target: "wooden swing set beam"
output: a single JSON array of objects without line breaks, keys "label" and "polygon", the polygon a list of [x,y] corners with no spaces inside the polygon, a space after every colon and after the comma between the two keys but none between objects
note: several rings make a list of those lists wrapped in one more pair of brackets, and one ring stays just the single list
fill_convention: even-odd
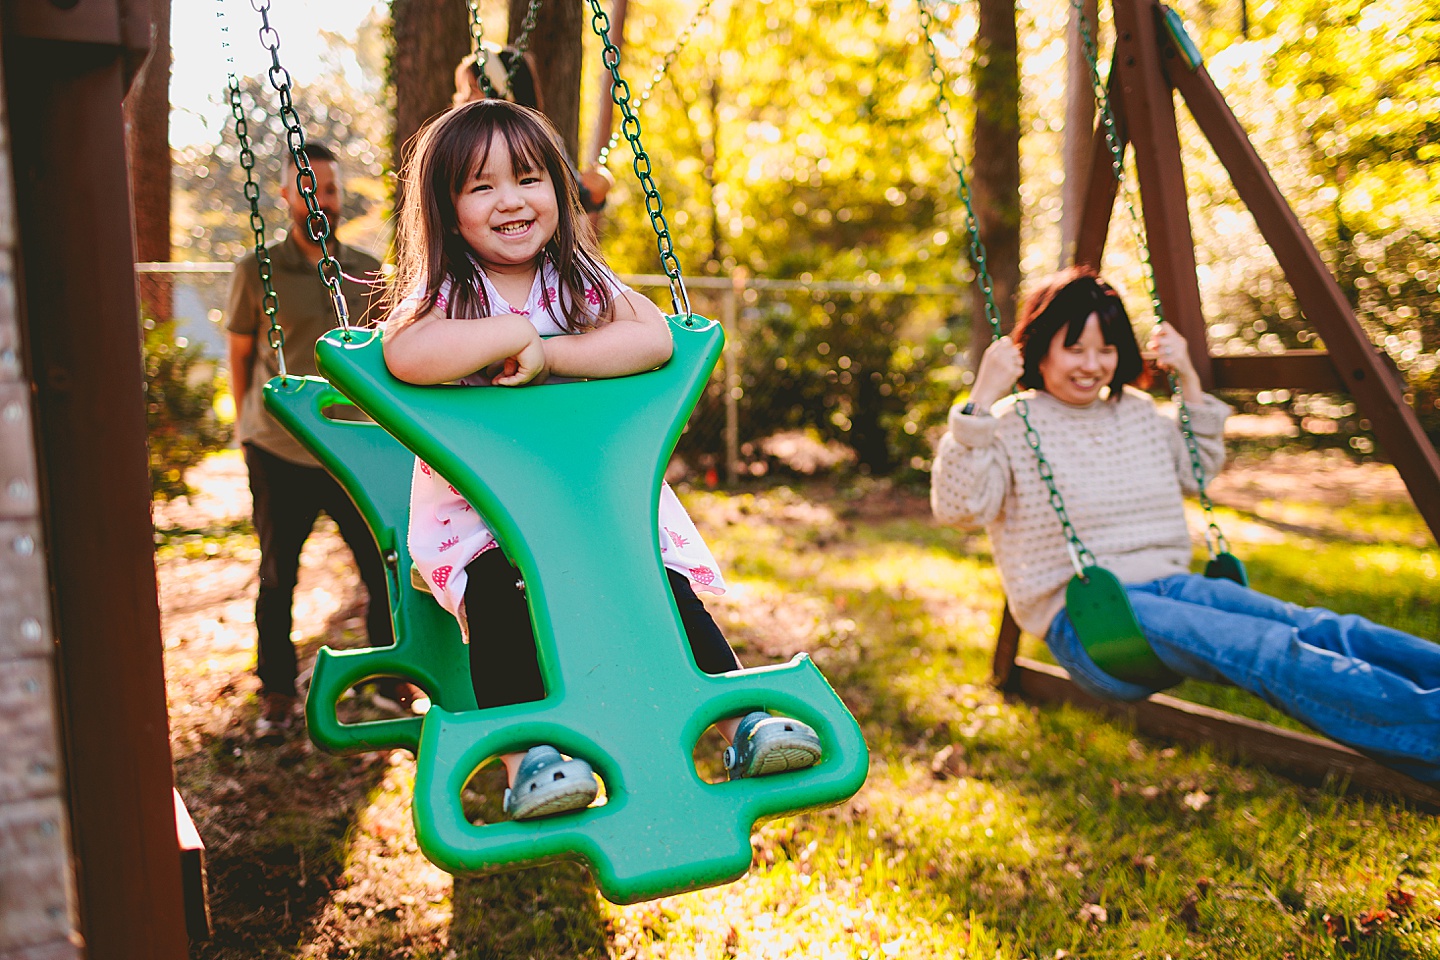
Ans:
[{"label": "wooden swing set beam", "polygon": [[[1158,0],[1115,0],[1116,45],[1108,95],[1118,138],[1133,145],[1156,288],[1166,317],[1185,337],[1206,390],[1286,388],[1351,394],[1400,474],[1428,527],[1440,540],[1440,460],[1406,401],[1398,371],[1367,337],[1342,292],[1202,64],[1190,71],[1171,40]],[[1210,356],[1200,299],[1173,96],[1178,89],[1276,256],[1306,316],[1329,349],[1254,356]],[[1440,812],[1440,792],[1328,739],[1292,731],[1159,694],[1137,703],[1104,702],[1087,694],[1059,667],[1018,656],[1020,629],[1008,606],[1003,610],[992,666],[995,686],[1035,701],[1068,703],[1127,719],[1142,733],[1183,742],[1209,744],[1312,783],[1333,777],[1355,789],[1401,797],[1424,809]],[[1093,134],[1073,262],[1100,267],[1118,189],[1102,117]]]}]

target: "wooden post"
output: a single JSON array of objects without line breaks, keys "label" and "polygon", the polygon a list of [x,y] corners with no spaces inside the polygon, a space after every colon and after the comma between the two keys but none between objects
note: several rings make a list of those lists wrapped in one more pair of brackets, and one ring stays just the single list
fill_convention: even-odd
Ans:
[{"label": "wooden post", "polygon": [[1082,37],[1081,15],[1082,11],[1089,34],[1094,39],[1098,24],[1098,0],[1084,0],[1078,7],[1072,5],[1067,28],[1067,72],[1065,120],[1063,133],[1064,181],[1062,187],[1061,268],[1073,262],[1079,231],[1079,212],[1083,205],[1084,193],[1092,163],[1090,150],[1096,110],[1091,74]]},{"label": "wooden post", "polygon": [[724,407],[726,416],[724,438],[726,460],[724,474],[727,486],[733,489],[736,483],[739,458],[738,398],[741,389],[740,360],[740,346],[738,330],[738,302],[746,287],[746,273],[737,269],[732,276],[732,283],[723,296],[722,324],[726,334],[724,353],[725,384]]},{"label": "wooden post", "polygon": [[[1097,121],[1091,136],[1083,191],[1079,194],[1082,205],[1077,218],[1073,263],[1087,265],[1098,270],[1102,261],[1119,184],[1114,175],[1113,158],[1102,115]],[[1119,85],[1114,82],[1118,72],[1112,67],[1111,82],[1107,97],[1122,155],[1128,142],[1123,96]]]},{"label": "wooden post", "polygon": [[1186,338],[1197,373],[1208,390],[1213,381],[1195,265],[1194,243],[1190,227],[1172,92],[1161,65],[1159,8],[1154,0],[1116,0],[1114,9],[1117,34],[1115,61],[1129,125],[1128,131],[1135,150],[1145,229],[1157,291],[1166,319]]},{"label": "wooden post", "polygon": [[151,32],[147,4],[136,0],[89,0],[60,4],[5,0],[3,50],[19,234],[17,271],[26,295],[19,321],[23,357],[11,366],[28,374],[33,388],[43,533],[28,548],[48,558],[53,639],[30,618],[58,653],[70,821],[79,887],[79,930],[88,960],[182,960],[188,953],[173,795],[151,521],[141,349],[121,104],[131,75],[142,59]]},{"label": "wooden post", "polygon": [[1176,61],[1170,76],[1223,165],[1281,266],[1304,313],[1325,342],[1339,378],[1370,421],[1377,439],[1403,478],[1416,505],[1434,535],[1440,540],[1440,457],[1424,433],[1412,408],[1405,402],[1402,385],[1365,334],[1344,295],[1203,66],[1192,72]]}]

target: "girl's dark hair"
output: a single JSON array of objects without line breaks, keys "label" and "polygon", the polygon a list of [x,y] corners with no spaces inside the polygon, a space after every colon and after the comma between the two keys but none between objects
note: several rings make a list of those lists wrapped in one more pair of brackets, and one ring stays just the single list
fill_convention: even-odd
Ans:
[{"label": "girl's dark hair", "polygon": [[[558,220],[556,232],[544,247],[544,256],[554,264],[561,284],[557,303],[546,307],[566,331],[590,328],[609,318],[614,299],[606,268],[579,199],[578,186],[556,131],[547,119],[535,110],[503,100],[486,99],[465,104],[438,116],[420,131],[400,177],[402,196],[397,229],[397,272],[385,305],[391,309],[405,305],[392,322],[402,326],[436,308],[443,282],[450,280],[448,312],[451,317],[486,317],[492,314],[477,265],[459,232],[454,198],[500,143],[508,153],[515,175],[545,169],[557,194]],[[598,294],[599,303],[586,302],[586,287]]]},{"label": "girl's dark hair", "polygon": [[1117,292],[1088,266],[1075,266],[1047,277],[1025,298],[1011,336],[1021,351],[1024,369],[1019,382],[1027,388],[1044,390],[1044,382],[1039,365],[1046,356],[1057,333],[1065,327],[1065,345],[1073,345],[1083,333],[1088,317],[1096,314],[1104,342],[1116,348],[1118,363],[1109,387],[1111,400],[1118,399],[1121,385],[1131,384],[1143,389],[1149,385],[1150,376],[1141,356],[1128,315]]}]

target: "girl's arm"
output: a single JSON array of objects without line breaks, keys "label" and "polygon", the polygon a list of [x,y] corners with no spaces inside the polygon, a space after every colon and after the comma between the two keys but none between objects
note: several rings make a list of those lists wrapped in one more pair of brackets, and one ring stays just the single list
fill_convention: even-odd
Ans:
[{"label": "girl's arm", "polygon": [[617,296],[613,304],[611,320],[594,329],[576,335],[553,337],[543,342],[548,372],[554,375],[575,378],[597,378],[618,377],[650,370],[666,362],[674,350],[667,319],[651,301],[631,289]]},{"label": "girl's arm", "polygon": [[545,354],[539,334],[524,316],[502,315],[479,319],[460,319],[447,317],[438,309],[387,334],[382,342],[386,365],[397,378],[414,384],[439,384],[460,379],[498,362],[513,358],[515,370],[494,381],[503,385],[517,385],[544,375]]}]

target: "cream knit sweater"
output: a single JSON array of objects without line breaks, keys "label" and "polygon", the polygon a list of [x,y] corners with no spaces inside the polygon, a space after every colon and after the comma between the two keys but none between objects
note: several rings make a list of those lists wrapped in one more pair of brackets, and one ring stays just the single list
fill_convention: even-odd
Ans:
[{"label": "cream knit sweater", "polygon": [[[1181,494],[1197,492],[1188,455],[1175,419],[1161,415],[1148,394],[1128,387],[1116,402],[1098,401],[1084,407],[1072,407],[1042,392],[1025,393],[1033,423],[1073,526],[1098,562],[1126,583],[1142,582],[1190,570],[1192,551]],[[932,472],[931,503],[937,519],[963,528],[986,527],[1012,612],[1022,629],[1042,637],[1064,604],[1064,590],[1074,571],[1059,524],[1011,397],[996,404],[993,417],[961,415],[958,405],[950,410],[948,431],[941,439]],[[1208,394],[1201,403],[1190,405],[1191,422],[1207,479],[1214,476],[1224,462],[1223,427],[1231,408]]]}]

